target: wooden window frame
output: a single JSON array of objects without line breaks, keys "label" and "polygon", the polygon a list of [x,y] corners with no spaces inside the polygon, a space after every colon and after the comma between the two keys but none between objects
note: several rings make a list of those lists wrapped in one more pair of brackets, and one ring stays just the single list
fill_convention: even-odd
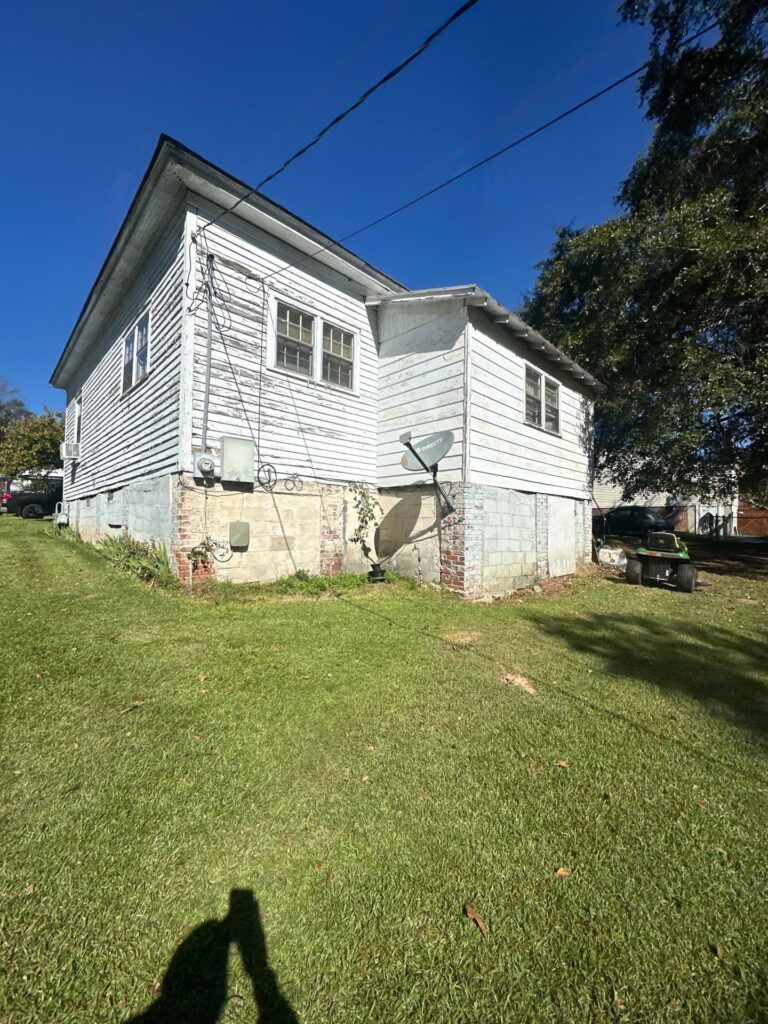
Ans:
[{"label": "wooden window frame", "polygon": [[[562,436],[562,406],[561,397],[562,387],[559,381],[549,375],[531,363],[524,362],[524,371],[523,418],[526,425],[535,429],[540,430],[552,436]],[[528,401],[527,384],[529,371],[539,377],[539,414],[540,420],[537,424],[528,418]],[[547,386],[555,389],[557,397],[557,427],[553,428],[547,426],[546,399]]]},{"label": "wooden window frame", "polygon": [[[359,392],[359,365],[360,337],[359,332],[330,317],[325,317],[289,295],[275,292],[269,296],[269,328],[267,342],[267,367],[269,371],[279,374],[284,374],[299,381],[310,382],[320,387],[343,394],[357,396]],[[279,303],[313,320],[312,373],[308,375],[281,365],[277,362],[278,330],[278,307]],[[344,360],[344,357],[335,357],[350,363],[352,378],[350,387],[323,378],[324,360],[324,332],[326,326],[352,336],[352,360]]]},{"label": "wooden window frame", "polygon": [[[122,335],[120,373],[120,381],[121,397],[131,392],[142,384],[149,377],[151,366],[151,351],[152,321],[151,310],[148,306],[136,317],[129,328]],[[147,324],[146,339],[146,363],[144,372],[140,378],[136,377],[139,350],[137,346],[139,324],[146,318]],[[131,378],[130,383],[126,384],[126,368],[129,364],[126,358],[126,351],[129,339],[132,345],[130,364],[131,368]]]}]

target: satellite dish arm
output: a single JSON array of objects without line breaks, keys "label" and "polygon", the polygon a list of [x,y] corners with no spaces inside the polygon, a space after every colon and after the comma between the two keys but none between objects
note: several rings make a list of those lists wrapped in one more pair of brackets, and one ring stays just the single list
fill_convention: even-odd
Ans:
[{"label": "satellite dish arm", "polygon": [[432,475],[434,486],[445,508],[445,514],[449,514],[455,512],[455,507],[437,479],[437,464],[429,466],[422,458],[411,442],[410,434],[401,436],[401,441],[426,471]]}]

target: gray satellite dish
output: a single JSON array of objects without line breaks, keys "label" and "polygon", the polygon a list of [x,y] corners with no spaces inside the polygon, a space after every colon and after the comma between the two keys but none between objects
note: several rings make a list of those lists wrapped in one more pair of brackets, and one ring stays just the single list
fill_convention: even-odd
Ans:
[{"label": "gray satellite dish", "polygon": [[410,432],[403,434],[400,438],[401,443],[407,445],[409,449],[402,457],[401,464],[406,470],[414,472],[423,472],[426,467],[430,468],[436,466],[448,453],[454,441],[454,435],[452,431],[448,430],[432,434],[416,442],[411,443],[411,436]]}]

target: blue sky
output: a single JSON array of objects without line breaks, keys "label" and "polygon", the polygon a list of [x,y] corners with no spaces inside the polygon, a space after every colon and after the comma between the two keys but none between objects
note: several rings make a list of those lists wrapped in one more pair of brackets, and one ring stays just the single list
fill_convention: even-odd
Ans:
[{"label": "blue sky", "polygon": [[[121,2],[1,2],[0,71],[0,218],[0,299],[3,309],[0,373],[34,409],[63,406],[63,395],[47,385],[50,374],[161,134],[166,132],[247,182],[261,179],[433,30],[460,0],[388,0],[378,3],[297,0]],[[267,194],[334,237],[344,235],[542,122],[646,59],[647,31],[620,23],[612,2],[580,4],[559,0],[535,4],[482,0],[427,53],[267,188]],[[413,288],[477,282],[514,307],[535,280],[535,263],[546,254],[556,225],[597,223],[612,214],[618,184],[650,136],[632,82],[470,177],[354,241],[354,251]]]}]

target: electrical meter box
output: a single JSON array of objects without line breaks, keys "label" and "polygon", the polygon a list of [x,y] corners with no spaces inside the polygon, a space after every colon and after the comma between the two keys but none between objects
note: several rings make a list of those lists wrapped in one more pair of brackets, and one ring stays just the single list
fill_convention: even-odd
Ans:
[{"label": "electrical meter box", "polygon": [[230,547],[233,551],[240,550],[247,550],[250,539],[250,525],[248,521],[234,521],[229,523],[229,541]]},{"label": "electrical meter box", "polygon": [[254,483],[255,446],[253,441],[247,439],[225,436],[221,436],[221,471],[220,478],[223,483]]}]

